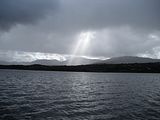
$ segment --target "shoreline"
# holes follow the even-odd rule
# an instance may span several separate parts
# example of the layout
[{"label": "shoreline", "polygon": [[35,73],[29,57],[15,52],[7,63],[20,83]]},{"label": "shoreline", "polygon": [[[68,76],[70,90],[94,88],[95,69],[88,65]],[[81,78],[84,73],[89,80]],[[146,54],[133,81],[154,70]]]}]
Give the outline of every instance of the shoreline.
[{"label": "shoreline", "polygon": [[110,72],[119,73],[160,73],[160,63],[130,63],[128,64],[97,64],[83,65],[65,66],[67,65],[59,66],[51,66],[35,64],[33,65],[0,65],[0,69],[7,69],[24,70],[28,70],[45,71],[54,71],[75,72],[91,72],[112,73]]}]

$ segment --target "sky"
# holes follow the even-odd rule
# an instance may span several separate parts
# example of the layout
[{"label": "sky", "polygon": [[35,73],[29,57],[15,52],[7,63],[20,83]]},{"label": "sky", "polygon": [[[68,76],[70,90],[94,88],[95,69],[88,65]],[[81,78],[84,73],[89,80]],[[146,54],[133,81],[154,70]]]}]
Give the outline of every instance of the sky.
[{"label": "sky", "polygon": [[69,56],[86,56],[96,58],[108,58],[118,56],[139,56],[155,58],[160,58],[160,13],[159,15],[160,7],[160,0],[0,0],[0,60],[15,61],[30,61],[38,59],[50,59],[65,60]]}]

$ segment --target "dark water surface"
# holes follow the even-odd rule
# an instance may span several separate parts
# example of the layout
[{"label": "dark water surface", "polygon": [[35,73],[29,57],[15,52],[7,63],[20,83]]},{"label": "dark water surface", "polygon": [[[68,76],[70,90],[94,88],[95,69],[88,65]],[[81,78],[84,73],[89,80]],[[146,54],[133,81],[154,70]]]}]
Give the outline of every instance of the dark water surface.
[{"label": "dark water surface", "polygon": [[0,120],[160,120],[160,74],[152,74],[120,73],[85,73],[63,72],[32,71],[1,70],[0,71]]}]

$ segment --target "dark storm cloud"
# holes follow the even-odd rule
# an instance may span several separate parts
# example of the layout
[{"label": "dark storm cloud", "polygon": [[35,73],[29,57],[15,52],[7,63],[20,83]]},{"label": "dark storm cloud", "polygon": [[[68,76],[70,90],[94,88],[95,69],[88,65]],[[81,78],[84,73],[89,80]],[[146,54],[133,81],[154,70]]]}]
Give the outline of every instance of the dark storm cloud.
[{"label": "dark storm cloud", "polygon": [[68,29],[72,31],[76,30],[89,29],[99,29],[114,26],[130,25],[130,26],[142,28],[147,29],[160,29],[160,13],[159,15],[160,7],[160,0],[61,0],[61,8],[56,15],[56,17],[52,20],[52,24],[57,30],[61,29],[63,30]]},{"label": "dark storm cloud", "polygon": [[17,24],[21,24],[32,23],[44,16],[48,13],[48,11],[56,7],[57,4],[55,0],[0,0],[0,29],[3,30],[7,30],[11,27]]},{"label": "dark storm cloud", "polygon": [[48,10],[51,10],[51,8],[58,8],[58,10],[53,12],[56,14],[52,16],[54,17],[50,21],[46,27],[50,27],[53,26],[55,30],[59,30],[59,29],[63,30],[67,29],[72,30],[76,29],[80,30],[85,29],[91,29],[104,28],[110,26],[125,25],[129,25],[147,28],[160,29],[160,23],[159,25],[160,17],[159,13],[160,9],[160,0],[0,0],[0,29],[6,29],[15,24],[31,23],[37,20],[48,13]]},{"label": "dark storm cloud", "polygon": [[[91,42],[86,52],[86,55],[112,57],[110,56],[130,55],[145,54],[143,53],[152,54],[154,50],[154,54],[159,54],[158,51],[160,49],[153,50],[156,48],[160,47],[160,13],[159,15],[160,7],[160,0],[0,0],[0,29],[3,30],[9,29],[11,30],[1,34],[0,39],[0,49],[5,50],[23,51],[36,52],[45,52],[65,54],[70,54],[73,50],[76,45],[78,39],[77,37],[81,32],[92,31],[96,33],[94,38]],[[44,16],[46,16],[44,20]],[[18,24],[15,26],[13,25]]]}]

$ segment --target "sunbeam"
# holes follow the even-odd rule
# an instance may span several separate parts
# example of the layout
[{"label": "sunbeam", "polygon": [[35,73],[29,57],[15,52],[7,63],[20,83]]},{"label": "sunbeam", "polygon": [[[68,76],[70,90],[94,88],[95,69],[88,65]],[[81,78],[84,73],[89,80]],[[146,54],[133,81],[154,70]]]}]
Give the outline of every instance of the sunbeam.
[{"label": "sunbeam", "polygon": [[88,46],[89,48],[89,44],[92,39],[94,39],[94,36],[95,32],[88,31],[86,32],[82,32],[78,35],[77,39],[77,43],[73,51],[72,56],[68,64],[71,65],[76,63],[76,64],[80,62],[80,61],[75,60],[75,57],[78,55],[85,55],[85,51],[86,53]]}]

